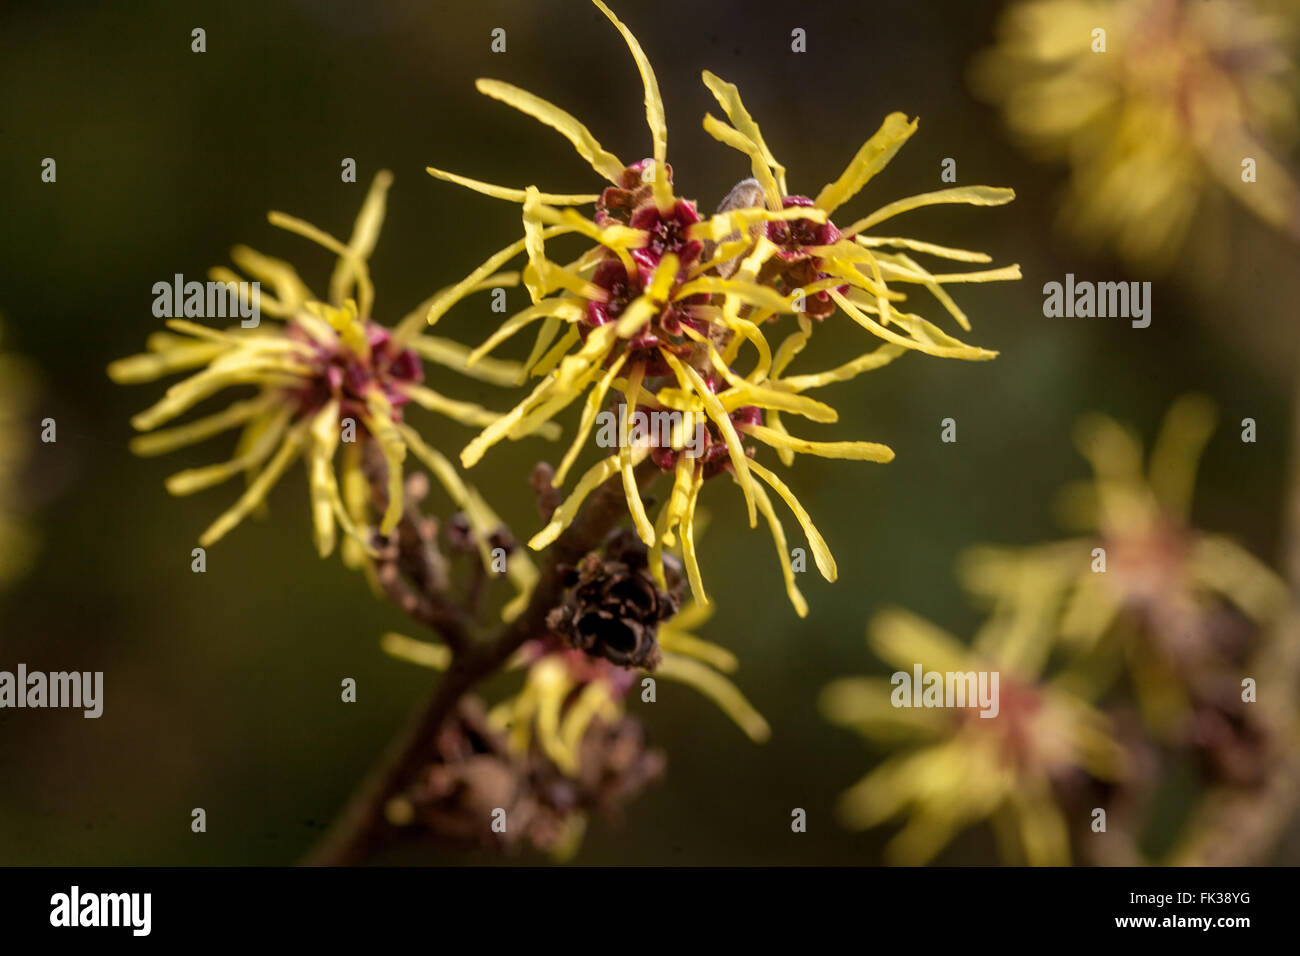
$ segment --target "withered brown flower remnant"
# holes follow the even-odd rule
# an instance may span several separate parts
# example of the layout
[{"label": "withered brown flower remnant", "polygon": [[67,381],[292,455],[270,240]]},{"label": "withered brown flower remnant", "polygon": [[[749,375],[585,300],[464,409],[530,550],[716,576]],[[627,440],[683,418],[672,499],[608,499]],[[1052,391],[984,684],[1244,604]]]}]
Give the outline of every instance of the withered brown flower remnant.
[{"label": "withered brown flower remnant", "polygon": [[598,719],[593,721],[582,741],[576,777],[566,774],[536,748],[531,752],[529,782],[532,815],[529,821],[529,840],[537,848],[554,854],[567,855],[571,850],[566,841],[582,836],[577,828],[590,812],[615,822],[621,818],[624,805],[662,777],[666,768],[666,756],[662,750],[648,745],[645,730],[640,722],[628,716],[611,723]]},{"label": "withered brown flower remnant", "polygon": [[[583,739],[580,771],[575,777],[564,773],[536,747],[521,755],[508,746],[506,736],[492,728],[480,698],[468,694],[434,737],[430,758],[403,792],[390,800],[385,810],[389,822],[400,827],[419,826],[440,843],[463,848],[511,849],[526,844],[544,852],[565,855],[577,846],[590,811],[613,818],[618,816],[624,803],[662,775],[666,762],[662,751],[647,746],[642,726],[628,717],[610,724],[595,720]],[[508,823],[500,828],[483,825],[496,814]]]},{"label": "withered brown flower remnant", "polygon": [[405,791],[389,800],[385,813],[390,823],[401,826],[417,823],[448,844],[463,846],[503,847],[522,834],[522,828],[508,828],[503,833],[483,825],[498,807],[510,814],[520,802],[522,795],[522,764],[506,746],[503,736],[489,728],[481,699],[468,694],[459,701],[455,712],[440,728],[432,741],[432,759],[417,773]]},{"label": "withered brown flower remnant", "polygon": [[647,550],[632,532],[621,530],[610,538],[602,552],[590,552],[567,575],[568,588],[563,601],[547,618],[548,627],[573,647],[621,666],[654,669],[662,659],[656,638],[659,625],[676,614],[681,604],[682,578],[666,565],[668,591],[659,587],[649,566]]}]

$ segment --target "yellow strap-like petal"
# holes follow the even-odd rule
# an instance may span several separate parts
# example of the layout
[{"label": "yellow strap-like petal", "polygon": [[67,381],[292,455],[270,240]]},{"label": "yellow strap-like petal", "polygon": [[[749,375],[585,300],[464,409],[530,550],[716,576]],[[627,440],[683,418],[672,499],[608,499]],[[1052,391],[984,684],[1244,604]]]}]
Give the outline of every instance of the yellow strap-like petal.
[{"label": "yellow strap-like petal", "polygon": [[657,637],[658,642],[664,651],[695,658],[724,673],[732,673],[736,671],[740,663],[732,652],[716,644],[699,638],[679,628],[675,619],[660,626]]},{"label": "yellow strap-like petal", "polygon": [[620,471],[619,455],[614,455],[606,458],[589,468],[577,482],[573,492],[553,513],[551,521],[528,542],[529,547],[539,551],[546,547],[556,539],[573,519],[584,500],[600,485],[609,478]]},{"label": "yellow strap-like petal", "polygon": [[552,394],[558,388],[555,376],[549,376],[537,384],[529,395],[512,409],[499,417],[491,423],[460,452],[461,467],[471,468],[479,461],[489,448],[505,438],[513,426],[519,422],[529,410]]},{"label": "yellow strap-like petal", "polygon": [[704,479],[702,469],[696,469],[693,483],[689,491],[684,516],[681,522],[682,555],[695,601],[698,605],[706,609],[710,607],[711,603],[705,591],[697,557],[694,534],[695,530],[694,519],[696,507]]},{"label": "yellow strap-like petal", "polygon": [[888,247],[904,248],[914,251],[956,261],[985,263],[993,261],[990,256],[981,252],[943,246],[923,241],[900,237],[880,237],[855,235],[855,241],[867,248]]},{"label": "yellow strap-like petal", "polygon": [[750,469],[771,486],[784,501],[795,515],[807,537],[818,568],[826,580],[833,582],[837,579],[837,566],[826,542],[813,523],[809,514],[785,483],[771,471],[751,459],[749,465]]},{"label": "yellow strap-like petal", "polygon": [[782,194],[773,173],[757,144],[737,130],[721,122],[707,112],[703,121],[704,130],[719,141],[747,155],[751,161],[751,170],[763,191],[765,200],[769,209],[774,211],[782,208]]},{"label": "yellow strap-like petal", "polygon": [[894,460],[894,453],[888,446],[874,442],[856,441],[821,442],[800,439],[764,426],[747,424],[739,426],[739,430],[756,438],[774,448],[786,447],[796,452],[825,458],[870,461],[884,463]]},{"label": "yellow strap-like petal", "polygon": [[[443,288],[419,304],[392,328],[392,338],[394,345],[400,348],[409,346],[412,339],[421,332],[428,323],[427,318],[430,306],[443,294],[451,290],[453,286]],[[518,271],[506,271],[487,276],[466,290],[463,295],[491,289],[516,287],[522,279]],[[430,359],[434,361],[440,361],[436,358]]]},{"label": "yellow strap-like petal", "polygon": [[403,464],[406,452],[406,447],[395,424],[392,406],[379,388],[372,388],[364,397],[369,414],[363,416],[363,422],[376,440],[387,467],[387,505],[380,522],[380,533],[386,536],[390,534],[401,517],[403,509]]},{"label": "yellow strap-like petal", "polygon": [[293,428],[285,438],[278,452],[252,482],[234,506],[219,516],[199,538],[199,544],[206,548],[217,542],[236,526],[262,502],[284,472],[300,452],[309,422],[303,421]]},{"label": "yellow strap-like petal", "polygon": [[161,351],[144,353],[117,360],[109,364],[107,372],[111,380],[118,384],[134,384],[151,381],[174,373],[205,366],[225,350],[225,346],[208,342],[186,342]]},{"label": "yellow strap-like petal", "polygon": [[741,302],[783,314],[796,312],[793,298],[785,298],[772,288],[755,283],[734,278],[726,279],[714,276],[701,276],[682,285],[678,290],[675,298],[680,300],[700,292],[733,296]]},{"label": "yellow strap-like petal", "polygon": [[994,358],[998,353],[994,351],[968,346],[960,347],[946,347],[933,345],[897,334],[872,320],[836,290],[829,290],[831,297],[850,317],[877,336],[895,344],[939,357],[957,358],[971,360],[986,360]]},{"label": "yellow strap-like petal", "polygon": [[490,79],[480,79],[475,83],[479,92],[498,100],[552,127],[568,139],[582,158],[590,164],[596,172],[615,184],[619,184],[626,164],[604,149],[587,128],[572,115],[546,100],[510,84]]},{"label": "yellow strap-like petal", "polygon": [[[736,129],[751,141],[758,149],[763,160],[771,169],[777,182],[779,195],[784,197],[787,193],[785,182],[785,169],[775,158],[765,142],[759,126],[743,104],[737,87],[705,69],[702,75],[703,82],[714,96]],[[780,209],[782,204],[778,201],[772,209]]]},{"label": "yellow strap-like petal", "polygon": [[246,246],[240,245],[231,250],[230,258],[243,271],[254,278],[272,286],[275,290],[283,307],[291,314],[297,310],[306,301],[314,297],[293,266],[286,261],[260,253]]},{"label": "yellow strap-like petal", "polygon": [[419,640],[394,632],[387,632],[381,637],[380,645],[383,652],[401,660],[440,671],[446,670],[450,665],[452,658],[451,650],[445,645]]},{"label": "yellow strap-like petal", "polygon": [[693,368],[680,362],[673,353],[661,349],[660,353],[672,369],[683,387],[693,391],[702,400],[706,413],[722,434],[738,482],[745,497],[750,527],[756,526],[755,494],[758,489],[748,471],[748,461],[741,440],[727,411],[718,398]]},{"label": "yellow strap-like petal", "polygon": [[[351,295],[351,284],[359,279],[356,263],[368,260],[377,242],[386,211],[386,197],[393,178],[389,171],[381,170],[375,177],[355,223],[347,246],[352,255],[339,259],[331,276],[329,287],[331,303],[340,304]],[[369,318],[370,305],[362,311]]]},{"label": "yellow strap-like petal", "polygon": [[578,321],[586,312],[577,298],[555,298],[544,300],[517,313],[509,318],[483,343],[468,354],[467,364],[472,367],[504,341],[510,338],[527,325],[540,318],[555,316],[569,322]]},{"label": "yellow strap-like petal", "polygon": [[806,617],[808,612],[808,604],[796,584],[784,530],[766,491],[755,482],[754,491],[758,508],[767,520],[780,563],[788,597],[799,617]]},{"label": "yellow strap-like petal", "polygon": [[[526,190],[500,186],[473,179],[432,167],[426,167],[426,171],[436,178],[456,184],[491,197],[522,204],[526,199]],[[539,193],[538,198],[545,203],[564,206],[579,205],[596,202],[599,198],[599,194],[563,194]]]},{"label": "yellow strap-like petal", "polygon": [[[277,211],[273,211],[268,214],[268,220],[271,224],[304,237],[319,244],[343,259],[349,260],[358,290],[357,298],[362,314],[369,316],[373,303],[374,290],[370,277],[367,263],[352,250],[335,238],[307,221]],[[341,300],[331,303],[337,306],[342,304]]]},{"label": "yellow strap-like petal", "polygon": [[917,128],[917,120],[909,121],[904,113],[895,112],[886,117],[878,131],[863,145],[838,179],[824,187],[814,201],[815,206],[829,214],[853,197],[873,177],[882,170]]},{"label": "yellow strap-like petal", "polygon": [[339,441],[340,431],[338,418],[339,406],[338,400],[334,399],[321,408],[314,418],[310,427],[311,441],[307,454],[309,495],[311,502],[314,538],[318,553],[323,558],[332,552],[335,541],[335,513],[330,489],[334,486],[333,457]]},{"label": "yellow strap-like petal", "polygon": [[1015,197],[1015,191],[1009,188],[982,186],[963,186],[916,195],[898,200],[885,206],[842,230],[844,235],[854,235],[899,214],[929,205],[953,203],[981,206],[995,206],[1011,202]]},{"label": "yellow strap-like petal", "polygon": [[1199,460],[1216,426],[1217,415],[1214,403],[1204,395],[1190,394],[1179,397],[1169,409],[1151,452],[1148,469],[1150,485],[1156,498],[1167,513],[1185,520],[1189,518]]},{"label": "yellow strap-like petal", "polygon": [[270,456],[288,427],[292,414],[290,408],[280,408],[267,414],[265,418],[250,427],[252,437],[246,447],[239,448],[229,461],[187,470],[169,476],[166,482],[166,489],[173,495],[182,496],[194,493],[225,481],[243,472],[255,468]]},{"label": "yellow strap-like petal", "polygon": [[[525,239],[520,239],[491,256],[458,283],[443,290],[436,294],[430,304],[426,314],[426,322],[432,326],[453,306],[467,295],[479,288],[482,282],[504,264],[525,250]],[[547,238],[573,231],[571,227],[557,226],[543,231],[543,237]]]},{"label": "yellow strap-like petal", "polygon": [[623,37],[635,61],[643,83],[647,122],[653,139],[653,156],[658,166],[656,180],[667,178],[663,175],[667,152],[667,127],[662,99],[654,72],[640,45],[633,34],[601,0],[592,1],[618,30]]},{"label": "yellow strap-like petal", "polygon": [[665,653],[655,672],[656,676],[660,676],[686,683],[710,699],[729,717],[734,721],[751,740],[757,743],[765,742],[770,736],[770,725],[752,706],[734,684],[699,661],[688,657]]},{"label": "yellow strap-like petal", "polygon": [[[471,367],[469,360],[471,348],[453,340],[434,336],[416,336],[407,343],[421,358],[450,368],[468,377],[498,385],[509,386],[517,384],[523,368],[519,363],[486,357],[479,358]],[[423,320],[423,310],[419,316]]]},{"label": "yellow strap-like petal", "polygon": [[422,385],[414,384],[404,384],[400,389],[414,402],[424,408],[446,416],[460,423],[482,427],[496,420],[497,414],[475,403],[454,400]]},{"label": "yellow strap-like petal", "polygon": [[623,353],[617,357],[588,394],[577,430],[573,440],[552,479],[552,487],[559,488],[564,482],[571,467],[584,446],[597,416],[602,408],[605,396],[611,383],[625,362],[628,353]]},{"label": "yellow strap-like petal", "polygon": [[848,380],[863,372],[882,367],[906,352],[904,347],[892,344],[886,344],[847,363],[822,373],[813,373],[785,378],[780,380],[781,385],[797,391],[802,391]]},{"label": "yellow strap-like petal", "polygon": [[972,663],[970,650],[949,633],[915,614],[901,609],[891,609],[877,614],[870,623],[868,642],[875,653],[889,665],[910,671],[918,664],[925,670],[944,672],[958,672],[968,670]]},{"label": "yellow strap-like petal", "polygon": [[[624,490],[630,513],[639,536],[647,547],[654,547],[656,539],[655,531],[646,514],[635,475],[632,460],[632,449],[630,441],[620,441],[618,456]],[[629,406],[636,407],[645,368],[643,364],[637,364],[629,375],[629,386],[624,401],[619,404],[618,424],[620,437],[629,435],[628,423],[630,415]]]},{"label": "yellow strap-like petal", "polygon": [[207,438],[243,424],[257,415],[267,410],[278,399],[274,392],[251,399],[234,403],[222,411],[174,428],[134,437],[129,446],[133,453],[146,457],[161,454],[202,441]]}]

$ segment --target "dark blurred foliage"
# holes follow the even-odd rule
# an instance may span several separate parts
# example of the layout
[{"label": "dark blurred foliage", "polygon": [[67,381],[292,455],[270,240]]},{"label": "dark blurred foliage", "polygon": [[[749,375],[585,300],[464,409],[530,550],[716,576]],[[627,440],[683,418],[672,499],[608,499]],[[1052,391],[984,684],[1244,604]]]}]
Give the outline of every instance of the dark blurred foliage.
[{"label": "dark blurred foliage", "polygon": [[[315,558],[300,468],[272,496],[273,520],[249,523],[210,551],[206,575],[189,571],[194,537],[238,493],[233,484],[186,500],[168,497],[161,480],[175,469],[228,456],[221,440],[160,461],[130,456],[128,417],[160,395],[160,386],[112,387],[103,368],[154,331],[151,285],[178,272],[197,279],[239,242],[291,261],[323,291],[329,255],[265,221],[278,208],[345,235],[375,170],[395,171],[388,221],[373,262],[379,320],[389,322],[520,234],[519,209],[430,179],[426,163],[513,186],[592,191],[596,177],[558,135],[474,92],[476,76],[502,77],[567,107],[629,163],[650,151],[636,69],[608,22],[583,0],[347,3],[331,0],[175,4],[146,0],[129,4],[9,5],[0,42],[5,341],[41,365],[44,393],[36,415],[58,419],[58,444],[39,447],[28,488],[44,545],[35,571],[0,599],[0,666],[106,671],[106,711],[97,722],[66,711],[0,713],[0,863],[290,863],[308,847],[435,676],[381,654],[378,635],[407,623],[337,562]],[[910,213],[899,231],[1023,264],[1024,282],[953,288],[976,328],[966,340],[1003,351],[993,363],[961,363],[913,355],[826,393],[842,412],[834,437],[884,441],[898,452],[889,466],[801,459],[791,480],[839,558],[840,583],[801,578],[813,612],[801,622],[787,606],[765,532],[747,530],[739,494],[705,495],[712,522],[701,549],[706,581],[721,608],[702,634],[740,654],[737,682],[775,727],[771,742],[753,746],[705,699],[662,683],[657,705],[629,704],[670,758],[666,778],[632,805],[620,830],[594,822],[578,860],[587,863],[876,863],[886,833],[846,834],[831,819],[832,800],[878,758],[816,713],[817,692],[832,677],[878,669],[864,646],[865,621],[878,608],[900,603],[961,634],[978,622],[951,574],[958,551],[974,542],[1026,543],[1055,537],[1051,500],[1061,483],[1087,473],[1069,438],[1079,413],[1103,409],[1151,434],[1172,397],[1195,388],[1217,399],[1225,422],[1206,455],[1196,510],[1201,527],[1229,531],[1266,559],[1277,553],[1297,279],[1296,252],[1233,207],[1205,211],[1179,268],[1165,278],[1129,274],[1119,262],[1088,257],[1055,227],[1061,170],[1027,161],[965,84],[970,55],[990,42],[999,4],[985,0],[665,2],[614,5],[645,46],[664,90],[678,190],[710,208],[749,167],[701,130],[701,117],[716,106],[698,78],[705,67],[738,84],[797,191],[816,193],[892,109],[921,116],[921,129],[845,214],[938,187],[941,159],[956,158],[959,184],[1014,185],[1020,198],[1005,209],[941,207]],[[1068,273],[1095,279],[1156,279],[1152,327],[1135,331],[1119,320],[1043,318],[1041,286]],[[528,442],[497,449],[470,475],[523,537],[536,526],[528,469],[560,447]],[[794,370],[829,366],[866,347],[866,333],[841,318],[825,326]],[[481,297],[453,311],[439,331],[479,343],[494,320]],[[980,829],[963,835],[940,861],[992,862],[992,838]],[[504,410],[515,393],[451,379],[448,391]],[[416,413],[428,439],[456,452],[472,433]],[[488,860],[420,851],[391,858],[418,861]],[[1242,445],[1236,422],[1257,419],[1259,443]],[[958,444],[939,442],[940,419],[958,419]],[[342,678],[358,680],[359,703],[339,703]],[[208,833],[190,833],[190,808],[207,809]],[[341,158],[357,159],[358,184],[340,183]],[[793,807],[809,811],[808,833],[790,833]],[[489,32],[505,27],[509,52],[491,54]],[[789,52],[794,26],[808,31],[808,53]],[[58,160],[57,185],[39,181],[45,156]],[[207,53],[189,51],[194,26],[207,30]],[[1195,782],[1171,781],[1171,806]]]}]

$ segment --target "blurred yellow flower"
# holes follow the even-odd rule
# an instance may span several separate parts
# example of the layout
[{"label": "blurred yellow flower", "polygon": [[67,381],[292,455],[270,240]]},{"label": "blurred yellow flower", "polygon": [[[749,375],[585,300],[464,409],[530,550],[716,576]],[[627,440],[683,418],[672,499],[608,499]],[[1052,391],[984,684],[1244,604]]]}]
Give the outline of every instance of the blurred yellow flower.
[{"label": "blurred yellow flower", "polygon": [[972,675],[982,672],[998,675],[996,717],[967,707],[897,707],[897,679],[860,677],[836,680],[824,689],[819,705],[831,722],[856,730],[867,739],[892,746],[914,744],[906,753],[890,757],[840,797],[837,812],[845,826],[854,829],[873,827],[902,816],[907,822],[886,847],[886,857],[891,864],[920,865],[929,862],[959,831],[984,819],[992,821],[1002,854],[1008,861],[1033,865],[1066,865],[1071,860],[1067,823],[1054,794],[1054,783],[1081,770],[1097,780],[1115,780],[1123,771],[1123,753],[1110,734],[1107,718],[1089,703],[1094,687],[1067,670],[1047,680],[1041,676],[1051,642],[1050,622],[1056,606],[1050,597],[1029,591],[1022,600],[993,614],[969,647],[927,621],[901,610],[882,613],[871,624],[868,643],[880,658],[910,678],[915,668],[942,674]]},{"label": "blurred yellow flower", "polygon": [[1040,156],[1068,161],[1072,171],[1061,219],[1082,236],[1114,241],[1123,255],[1142,264],[1166,265],[1177,253],[1205,186],[1217,182],[1267,223],[1300,237],[1300,190],[1279,157],[1278,145],[1287,145],[1297,132],[1296,71],[1289,45],[1293,39],[1294,3],[1288,20],[1257,0],[1022,0],[1009,6],[999,26],[997,45],[976,60],[972,76],[977,92],[1001,105],[1011,131]]},{"label": "blurred yellow flower", "polygon": [[[378,480],[386,492],[378,531],[386,536],[395,526],[403,509],[403,463],[408,451],[430,470],[469,519],[487,562],[487,537],[501,524],[481,497],[461,479],[452,463],[405,422],[404,407],[411,403],[465,424],[484,425],[498,416],[477,405],[450,398],[424,385],[423,359],[498,385],[515,380],[518,364],[492,361],[468,365],[468,349],[447,340],[417,333],[428,305],[420,306],[394,333],[371,319],[374,296],[367,261],[379,237],[391,175],[382,171],[375,179],[346,244],[299,219],[273,211],[270,222],[322,245],[337,256],[327,300],[318,299],[287,263],[238,246],[231,258],[250,276],[274,292],[255,296],[261,312],[283,322],[269,328],[217,330],[180,318],[167,321],[170,332],[151,335],[146,353],[113,362],[108,373],[118,383],[144,382],[194,368],[200,370],[170,388],[159,402],[132,418],[133,426],[146,433],[132,440],[131,449],[144,456],[165,453],[235,428],[243,428],[233,459],[180,472],[166,481],[171,494],[189,494],[243,474],[248,488],[198,539],[202,546],[214,544],[263,503],[271,489],[298,456],[306,458],[316,547],[323,557],[332,552],[339,527],[345,532],[343,557],[350,567],[365,564],[370,545],[372,486]],[[158,431],[158,427],[220,391],[233,386],[254,386],[256,394],[190,423]],[[536,572],[526,558],[509,561],[511,576],[522,591],[529,587]],[[209,273],[214,282],[241,283],[240,275],[219,267]],[[488,288],[516,283],[517,274],[492,275]],[[341,446],[341,473],[333,464]]]},{"label": "blurred yellow flower", "polygon": [[1191,523],[1191,505],[1198,461],[1215,427],[1214,405],[1204,396],[1186,395],[1171,406],[1144,469],[1141,439],[1130,429],[1101,414],[1084,417],[1076,431],[1076,443],[1093,468],[1095,479],[1068,487],[1061,499],[1062,516],[1070,526],[1088,532],[1084,537],[1022,549],[990,547],[974,548],[963,561],[965,583],[975,593],[1001,601],[1024,586],[1025,574],[1034,574],[1035,587],[1062,594],[1065,605],[1056,633],[1073,650],[1091,651],[1124,614],[1133,616],[1144,640],[1127,648],[1138,677],[1136,688],[1150,723],[1167,726],[1186,706],[1171,672],[1174,661],[1185,671],[1216,662],[1214,610],[1225,601],[1260,626],[1276,623],[1289,604],[1286,585],[1272,570],[1228,537],[1196,530]]}]

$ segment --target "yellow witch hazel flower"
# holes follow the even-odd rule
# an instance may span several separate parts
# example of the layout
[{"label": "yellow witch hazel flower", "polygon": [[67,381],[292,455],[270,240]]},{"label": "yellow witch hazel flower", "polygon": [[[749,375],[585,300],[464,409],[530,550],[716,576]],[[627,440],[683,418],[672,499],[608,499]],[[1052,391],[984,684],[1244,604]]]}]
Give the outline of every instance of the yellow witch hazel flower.
[{"label": "yellow witch hazel flower", "polygon": [[28,567],[35,545],[33,534],[22,519],[18,496],[18,477],[33,440],[30,433],[31,423],[26,420],[35,386],[33,373],[28,364],[13,355],[0,353],[0,583],[12,581]]},{"label": "yellow witch hazel flower", "polygon": [[[517,364],[489,360],[468,366],[468,349],[447,340],[419,333],[427,303],[392,332],[371,319],[374,294],[367,263],[380,233],[391,175],[382,171],[374,180],[347,244],[302,220],[273,211],[271,223],[312,240],[338,256],[326,299],[318,299],[289,264],[241,246],[232,251],[232,260],[259,284],[253,298],[261,313],[282,321],[270,328],[215,330],[180,317],[167,321],[169,331],[151,335],[146,353],[113,362],[108,373],[119,384],[149,381],[183,371],[199,370],[169,388],[161,400],[131,420],[141,434],[130,445],[138,455],[162,454],[236,428],[243,429],[231,460],[179,472],[166,481],[170,493],[188,495],[241,475],[248,477],[245,492],[198,539],[203,547],[216,543],[265,501],[267,494],[297,457],[306,460],[316,547],[323,557],[331,554],[340,528],[344,533],[344,559],[351,567],[363,564],[369,548],[372,473],[378,460],[387,495],[377,529],[385,536],[394,529],[403,509],[403,463],[408,451],[429,469],[468,518],[483,547],[500,522],[480,496],[461,479],[452,463],[405,421],[405,408],[413,404],[466,424],[482,426],[498,416],[477,405],[450,398],[424,384],[423,359],[484,381],[505,384],[518,377]],[[250,385],[256,393],[214,413],[172,428],[157,429],[221,390]],[[525,591],[535,573],[527,560],[511,560],[511,574]],[[239,275],[218,267],[210,272],[213,281],[238,289]],[[517,274],[492,276],[492,287],[518,282]]]},{"label": "yellow witch hazel flower", "polygon": [[1062,211],[1064,222],[1084,237],[1113,238],[1125,256],[1143,263],[1166,264],[1176,254],[1207,183],[1219,183],[1265,222],[1300,236],[1300,191],[1278,156],[1276,144],[1287,144],[1297,132],[1296,70],[1287,45],[1294,38],[1292,25],[1263,0],[1025,0],[1011,5],[1000,24],[998,44],[975,63],[973,78],[978,91],[1001,104],[1012,132],[1043,157],[1068,161],[1073,172]]},{"label": "yellow witch hazel flower", "polygon": [[[779,476],[755,460],[746,439],[775,448],[788,465],[796,453],[881,462],[892,460],[893,451],[875,442],[813,442],[788,435],[779,415],[792,413],[820,423],[838,420],[834,408],[799,393],[883,365],[907,348],[955,358],[991,358],[994,353],[964,345],[919,317],[896,307],[905,296],[886,285],[889,279],[923,285],[965,326],[965,318],[942,287],[949,282],[1016,278],[1018,269],[945,275],[930,273],[910,259],[909,251],[983,263],[985,256],[907,239],[842,236],[828,217],[879,171],[915,127],[896,114],[862,150],[842,176],[812,200],[785,195],[785,178],[732,87],[706,72],[705,79],[737,127],[706,119],[706,127],[723,141],[751,153],[757,177],[752,186],[742,183],[712,217],[702,217],[695,202],[676,196],[667,157],[667,125],[654,71],[634,36],[600,0],[592,0],[621,33],[641,74],[653,157],[629,165],[607,152],[577,118],[537,96],[496,80],[479,80],[478,89],[558,130],[609,184],[599,195],[546,193],[537,189],[496,186],[430,167],[431,175],[522,205],[524,237],[498,252],[434,301],[427,316],[432,323],[489,275],[520,254],[528,256],[522,279],[533,303],[507,321],[469,356],[474,363],[532,323],[542,323],[523,369],[541,379],[524,401],[484,429],[460,454],[470,468],[497,442],[524,437],[585,395],[579,426],[552,482],[560,488],[593,433],[612,388],[622,394],[616,414],[596,431],[596,444],[617,450],[582,473],[569,497],[529,545],[540,550],[556,539],[590,493],[608,478],[621,475],[630,514],[661,581],[663,549],[679,547],[695,598],[707,602],[694,544],[696,504],[705,479],[727,472],[741,488],[752,527],[761,511],[772,532],[791,602],[801,616],[808,608],[794,581],[785,535],[767,490],[775,491],[799,520],[823,577],[836,579],[834,558],[805,510]],[[812,330],[837,304],[887,344],[829,373],[781,378]],[[994,205],[1011,200],[1012,191],[977,187],[933,193],[888,205],[853,227],[859,232],[909,209],[947,201]],[[654,520],[647,514],[637,481],[641,466],[672,472],[672,489]],[[550,259],[551,239],[574,234],[596,244],[565,264]],[[785,315],[795,315],[800,327],[774,353],[762,326]],[[753,356],[748,372],[736,371],[742,349]],[[589,219],[570,207],[593,202],[596,210]]]},{"label": "yellow witch hazel flower", "polygon": [[1032,865],[1065,865],[1071,860],[1068,829],[1055,792],[1056,785],[1081,771],[1100,781],[1116,780],[1123,772],[1123,752],[1110,735],[1107,718],[1089,703],[1096,687],[1068,670],[1045,679],[1043,670],[1051,644],[1050,618],[1056,607],[1050,595],[1029,587],[990,618],[969,647],[935,626],[905,611],[881,613],[872,623],[868,643],[884,662],[900,669],[890,678],[843,678],[825,687],[819,703],[826,718],[887,746],[915,745],[904,753],[889,757],[840,797],[837,810],[842,823],[853,830],[874,827],[901,816],[907,822],[886,847],[890,863],[916,865],[928,863],[959,831],[983,820],[992,822],[1002,855],[1010,861]]}]

